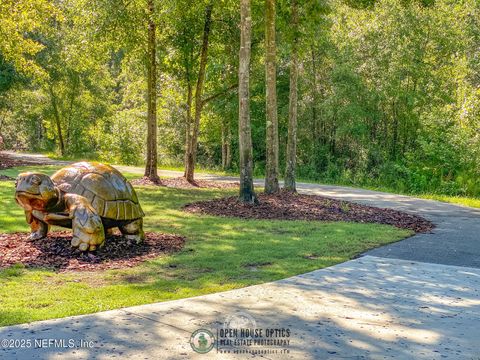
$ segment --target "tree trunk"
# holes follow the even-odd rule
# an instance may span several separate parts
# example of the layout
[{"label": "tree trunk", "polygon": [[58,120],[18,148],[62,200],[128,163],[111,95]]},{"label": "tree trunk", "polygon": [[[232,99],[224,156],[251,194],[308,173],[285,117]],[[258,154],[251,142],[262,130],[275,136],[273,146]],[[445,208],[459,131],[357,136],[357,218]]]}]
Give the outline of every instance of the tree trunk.
[{"label": "tree trunk", "polygon": [[250,116],[250,90],[249,85],[251,52],[251,38],[252,24],[250,0],[241,0],[240,4],[241,20],[240,24],[241,38],[239,56],[239,144],[240,166],[240,180],[239,201],[247,203],[253,203],[257,202],[253,184],[253,155],[251,131]]},{"label": "tree trunk", "polygon": [[191,138],[188,149],[185,173],[185,176],[188,182],[194,182],[194,171],[196,158],[197,146],[199,131],[199,127],[202,109],[203,107],[202,95],[205,78],[209,40],[209,36],[211,27],[211,17],[213,5],[211,3],[207,5],[205,13],[205,21],[202,46],[200,58],[200,65],[195,94],[195,116]]},{"label": "tree trunk", "polygon": [[2,131],[3,127],[7,112],[7,110],[6,108],[4,112],[2,112],[2,116],[0,118],[0,151],[4,150],[5,148],[4,138],[2,134]]},{"label": "tree trunk", "polygon": [[396,108],[396,103],[394,100],[392,103],[393,129],[391,130],[393,131],[392,140],[391,156],[393,160],[397,160],[397,152],[398,132],[398,120]]},{"label": "tree trunk", "polygon": [[222,169],[225,170],[226,168],[227,148],[227,129],[226,120],[224,119],[222,120],[221,131],[221,142],[222,160],[221,158],[222,165]]},{"label": "tree trunk", "polygon": [[149,178],[151,181],[158,182],[159,178],[157,170],[157,122],[156,105],[157,97],[156,50],[156,27],[153,19],[154,15],[154,5],[153,0],[148,0],[148,46],[147,85],[147,152],[147,158],[145,172],[144,176]]},{"label": "tree trunk", "polygon": [[186,177],[186,173],[188,161],[188,156],[190,148],[191,138],[191,128],[192,122],[191,111],[193,98],[192,87],[189,72],[187,68],[187,93],[186,116],[186,128],[185,145],[184,168],[185,166],[184,177]]},{"label": "tree trunk", "polygon": [[[36,121],[35,125],[36,135],[36,140],[37,142],[35,146],[38,148],[40,148],[43,141],[43,126],[42,121]],[[0,131],[0,137],[1,135],[1,129]]]},{"label": "tree trunk", "polygon": [[322,137],[319,135],[321,128],[318,123],[317,108],[318,99],[317,92],[317,72],[316,65],[315,50],[313,46],[311,48],[312,72],[312,77],[313,81],[312,86],[312,99],[311,103],[312,117],[312,124],[313,132],[312,130],[311,149],[312,149],[311,164],[313,163],[314,168],[317,172],[319,168],[319,150],[320,141],[322,141]]},{"label": "tree trunk", "polygon": [[278,141],[278,128],[277,109],[276,86],[276,57],[275,24],[275,0],[265,0],[266,23],[265,34],[265,39],[266,59],[265,63],[266,79],[266,168],[265,193],[269,194],[274,193],[279,191],[278,176],[278,164],[279,160],[278,150],[279,146]]},{"label": "tree trunk", "polygon": [[225,118],[222,121],[221,131],[222,151],[222,169],[225,170],[229,169],[231,166],[231,134],[230,121]]},{"label": "tree trunk", "polygon": [[62,132],[60,116],[58,109],[57,100],[56,96],[53,90],[53,86],[51,84],[49,88],[49,89],[54,116],[59,142],[60,151],[62,156],[65,155],[65,145]]},{"label": "tree trunk", "polygon": [[221,152],[222,156],[221,161],[222,165],[222,169],[225,170],[226,162],[226,130],[225,121],[222,121],[221,132]]},{"label": "tree trunk", "polygon": [[227,170],[231,168],[232,157],[231,154],[231,130],[230,125],[231,124],[227,123],[226,136],[226,140],[225,159],[225,166],[224,170]]},{"label": "tree trunk", "polygon": [[78,94],[77,95],[77,90],[79,86],[80,81],[79,77],[76,73],[73,77],[70,77],[72,85],[72,90],[71,88],[69,107],[67,121],[67,134],[66,136],[67,144],[69,144],[71,139],[71,132],[73,111],[75,100]]},{"label": "tree trunk", "polygon": [[297,91],[298,69],[298,51],[297,47],[298,35],[298,7],[297,0],[292,0],[292,8],[291,29],[294,33],[292,44],[292,49],[290,67],[290,80],[289,103],[289,115],[288,134],[286,160],[286,166],[285,181],[284,188],[290,191],[296,192],[296,156],[297,134]]}]

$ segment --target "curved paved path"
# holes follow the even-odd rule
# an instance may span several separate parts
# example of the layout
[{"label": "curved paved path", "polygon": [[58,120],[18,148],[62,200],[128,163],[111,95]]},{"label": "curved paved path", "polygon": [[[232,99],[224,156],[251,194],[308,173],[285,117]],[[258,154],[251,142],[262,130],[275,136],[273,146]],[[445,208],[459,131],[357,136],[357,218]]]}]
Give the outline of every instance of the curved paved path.
[{"label": "curved paved path", "polygon": [[308,184],[299,184],[299,190],[305,193],[317,194],[334,198],[352,201],[377,207],[390,208],[419,215],[433,222],[436,226],[432,233],[426,234],[418,234],[405,240],[368,251],[366,254],[376,256],[450,265],[474,267],[480,267],[480,210],[446,203],[374,191],[335,186]]},{"label": "curved paved path", "polygon": [[[259,329],[290,329],[289,346],[244,347],[243,349],[277,350],[287,348],[289,353],[267,353],[254,356],[270,359],[284,358],[309,359],[480,359],[480,251],[480,210],[410,197],[345,187],[310,184],[298,184],[299,191],[359,202],[374,206],[392,208],[422,215],[437,224],[432,234],[421,234],[399,242],[369,251],[364,257],[331,267],[279,281],[227,292],[193,298],[129,308],[89,315],[0,328],[0,339],[25,340],[42,348],[0,349],[0,359],[30,358],[35,359],[111,359],[115,358],[148,359],[200,359],[250,358],[249,354],[233,354],[234,347],[223,347],[231,353],[221,353],[214,350],[206,355],[196,355],[188,344],[191,333],[201,327],[217,332],[229,321],[241,326],[250,326],[254,322]],[[73,347],[58,346],[61,339],[75,342]],[[143,173],[140,168],[118,167],[124,171]],[[233,179],[201,174],[201,177],[228,181]],[[79,347],[81,341],[92,341],[93,347]],[[162,176],[179,176],[179,172],[162,172]]]}]

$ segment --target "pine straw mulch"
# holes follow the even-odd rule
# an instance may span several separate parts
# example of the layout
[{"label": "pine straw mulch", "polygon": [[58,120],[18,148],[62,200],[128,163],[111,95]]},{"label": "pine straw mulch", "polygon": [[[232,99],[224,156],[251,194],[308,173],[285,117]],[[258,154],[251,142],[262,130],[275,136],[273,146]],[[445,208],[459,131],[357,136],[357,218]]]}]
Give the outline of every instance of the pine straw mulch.
[{"label": "pine straw mulch", "polygon": [[185,242],[185,237],[167,234],[147,232],[145,242],[137,244],[126,239],[120,235],[115,234],[106,239],[104,247],[94,252],[82,252],[71,247],[70,243],[72,238],[71,231],[51,232],[47,238],[33,241],[27,241],[27,233],[0,234],[0,269],[20,263],[27,267],[45,267],[52,268],[58,271],[87,271],[125,268],[132,267],[146,260],[155,258],[161,255],[172,253],[181,250]]},{"label": "pine straw mulch", "polygon": [[142,186],[146,185],[153,186],[162,186],[171,188],[188,189],[204,188],[217,189],[236,189],[240,186],[238,182],[211,181],[212,180],[196,180],[192,183],[188,182],[184,177],[167,178],[163,178],[158,182],[152,181],[146,177],[141,178],[130,181],[131,184],[137,186]]},{"label": "pine straw mulch", "polygon": [[185,206],[184,210],[191,213],[197,213],[218,216],[251,219],[305,220],[322,221],[341,221],[367,223],[375,223],[391,225],[401,228],[413,230],[417,233],[424,233],[429,232],[435,227],[431,222],[419,216],[390,209],[372,207],[351,202],[332,199],[316,195],[309,195],[297,194],[285,191],[272,195],[258,194],[259,204],[255,205],[240,203],[236,196],[192,203]]}]

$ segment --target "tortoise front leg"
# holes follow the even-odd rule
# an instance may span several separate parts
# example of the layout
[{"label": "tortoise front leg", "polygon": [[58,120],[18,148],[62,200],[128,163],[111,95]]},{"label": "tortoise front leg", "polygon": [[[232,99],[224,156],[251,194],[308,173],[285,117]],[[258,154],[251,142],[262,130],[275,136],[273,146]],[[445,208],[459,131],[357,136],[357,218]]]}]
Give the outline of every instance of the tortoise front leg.
[{"label": "tortoise front leg", "polygon": [[73,236],[71,244],[73,247],[77,247],[82,251],[94,251],[97,247],[101,247],[104,243],[105,239],[105,234],[103,225],[100,216],[94,212],[92,208],[80,206],[77,206],[73,212],[72,223]]},{"label": "tortoise front leg", "polygon": [[41,220],[34,216],[33,215],[31,211],[25,211],[26,219],[29,224],[31,229],[31,233],[28,238],[29,241],[32,241],[41,239],[46,237],[48,233],[49,229],[49,225],[45,222]]},{"label": "tortoise front leg", "polygon": [[85,197],[73,194],[66,194],[66,204],[69,211],[69,216],[72,220],[73,237],[71,243],[72,247],[77,247],[82,251],[92,251],[104,244],[105,236],[104,227],[101,218]]}]

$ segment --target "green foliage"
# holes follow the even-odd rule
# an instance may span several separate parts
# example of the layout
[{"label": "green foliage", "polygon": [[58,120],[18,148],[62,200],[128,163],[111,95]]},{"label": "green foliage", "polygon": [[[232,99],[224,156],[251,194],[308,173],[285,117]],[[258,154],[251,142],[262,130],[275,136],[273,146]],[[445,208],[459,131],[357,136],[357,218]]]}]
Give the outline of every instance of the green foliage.
[{"label": "green foliage", "polygon": [[7,62],[0,52],[0,95],[5,92],[11,89],[15,82],[19,80],[19,76],[14,67],[12,63]]},{"label": "green foliage", "polygon": [[134,110],[125,110],[115,114],[109,121],[102,124],[93,130],[92,134],[97,140],[99,149],[98,153],[100,160],[112,163],[116,163],[130,165],[136,165],[142,163],[144,157],[143,152],[144,148],[143,146],[145,130],[145,125],[141,114]]},{"label": "green foliage", "polygon": [[478,5],[473,1],[463,1],[462,5],[446,0],[428,4],[414,1],[380,0],[369,6],[346,6],[339,1],[330,15],[332,22],[330,45],[318,50],[316,78],[312,75],[321,88],[309,82],[306,92],[312,91],[315,96],[309,106],[316,114],[316,120],[307,112],[305,122],[312,124],[314,135],[300,142],[302,149],[300,153],[301,160],[306,166],[300,167],[300,174],[307,177],[334,182],[375,186],[381,185],[407,192],[436,192],[454,195],[478,195],[478,135],[478,82],[478,20]]},{"label": "green foliage", "polygon": [[38,31],[43,31],[47,29],[50,21],[54,20],[58,21],[62,19],[58,10],[50,0],[3,0],[0,3],[0,53],[3,58],[14,66],[17,71],[32,76],[43,77],[44,73],[34,60],[34,56],[45,46],[33,35]]},{"label": "green foliage", "polygon": [[[290,0],[277,0],[277,81],[280,151],[280,164],[284,164],[288,111],[290,43],[298,35],[300,63],[298,118],[298,174],[303,178],[368,186],[384,186],[410,192],[439,192],[452,195],[480,195],[480,142],[478,132],[480,125],[480,6],[476,0],[363,0],[299,1],[300,22],[299,35],[290,30]],[[57,151],[61,148],[60,133],[64,139],[64,156],[77,157],[86,153],[105,161],[138,164],[144,162],[146,137],[146,1],[80,0],[51,3],[45,0],[35,0],[29,8],[25,2],[3,2],[1,7],[18,9],[15,13],[2,12],[0,19],[5,25],[0,31],[0,70],[0,133],[7,147],[34,150]],[[183,162],[189,87],[195,95],[206,1],[155,1],[159,71],[158,130],[159,163],[177,166]],[[239,10],[237,1],[214,1],[204,96],[197,160],[199,166],[217,168],[228,162],[229,170],[238,169],[238,101],[236,89],[227,89],[237,83],[239,36]],[[262,176],[265,164],[265,90],[263,2],[255,0],[252,4],[253,28],[251,79],[251,113],[255,175]],[[232,162],[222,160],[222,150],[229,147]],[[189,115],[194,113],[195,102],[193,98]],[[33,66],[32,71],[24,71],[27,63]],[[18,20],[18,29],[12,25]]]}]

